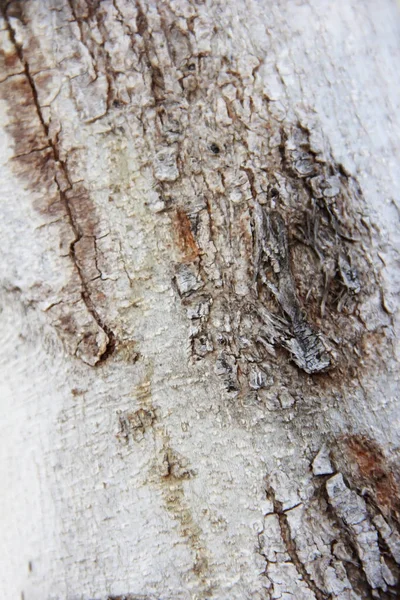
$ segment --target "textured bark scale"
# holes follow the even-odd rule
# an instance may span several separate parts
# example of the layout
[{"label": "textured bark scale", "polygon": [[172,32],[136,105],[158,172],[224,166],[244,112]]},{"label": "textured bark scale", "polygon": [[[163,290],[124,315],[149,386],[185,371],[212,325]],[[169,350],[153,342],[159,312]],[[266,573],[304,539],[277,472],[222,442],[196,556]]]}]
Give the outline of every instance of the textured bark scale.
[{"label": "textured bark scale", "polygon": [[398,9],[388,0],[377,10],[373,3],[339,2],[324,8],[320,2],[274,2],[199,0],[15,0],[1,2],[0,53],[1,200],[2,206],[0,282],[4,339],[0,365],[7,375],[4,382],[5,446],[0,462],[6,490],[2,509],[11,522],[2,525],[8,556],[0,583],[2,597],[30,599],[107,600],[266,599],[327,600],[390,599],[398,595],[400,574],[397,301],[399,292],[397,223],[399,178],[394,165],[399,156],[395,58],[400,56]]}]

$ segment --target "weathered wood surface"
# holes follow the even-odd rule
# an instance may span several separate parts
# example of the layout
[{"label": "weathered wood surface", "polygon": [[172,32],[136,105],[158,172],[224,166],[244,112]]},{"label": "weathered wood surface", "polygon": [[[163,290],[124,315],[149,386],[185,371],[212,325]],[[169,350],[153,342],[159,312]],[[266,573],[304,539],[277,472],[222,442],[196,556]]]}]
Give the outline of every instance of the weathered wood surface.
[{"label": "weathered wood surface", "polygon": [[31,600],[133,598],[172,600],[209,598],[222,600],[395,598],[399,592],[399,363],[398,346],[400,135],[400,13],[395,1],[227,1],[29,0],[1,2],[0,176],[1,385],[1,598]]}]

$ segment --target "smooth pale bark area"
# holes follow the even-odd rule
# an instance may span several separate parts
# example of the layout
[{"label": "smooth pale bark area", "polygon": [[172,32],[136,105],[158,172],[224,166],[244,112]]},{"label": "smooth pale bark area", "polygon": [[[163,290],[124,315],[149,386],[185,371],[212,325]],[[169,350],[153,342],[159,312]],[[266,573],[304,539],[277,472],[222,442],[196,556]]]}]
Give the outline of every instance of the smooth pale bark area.
[{"label": "smooth pale bark area", "polygon": [[399,593],[399,358],[398,349],[400,134],[400,12],[395,0],[288,0],[257,2],[253,0],[28,0],[2,3],[0,108],[1,292],[0,597],[9,600],[192,599],[333,599],[396,598]]}]

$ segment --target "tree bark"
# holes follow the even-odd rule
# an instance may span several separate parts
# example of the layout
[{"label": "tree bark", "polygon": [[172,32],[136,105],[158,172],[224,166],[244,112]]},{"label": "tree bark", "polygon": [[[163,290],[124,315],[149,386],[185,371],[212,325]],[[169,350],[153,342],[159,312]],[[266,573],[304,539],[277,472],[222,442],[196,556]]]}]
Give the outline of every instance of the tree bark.
[{"label": "tree bark", "polygon": [[1,598],[29,600],[339,599],[394,598],[400,593],[398,347],[400,135],[399,97],[400,15],[395,0],[286,1],[259,3],[254,0],[29,0],[1,2],[0,40],[1,212],[1,405],[2,409],[1,478]]}]

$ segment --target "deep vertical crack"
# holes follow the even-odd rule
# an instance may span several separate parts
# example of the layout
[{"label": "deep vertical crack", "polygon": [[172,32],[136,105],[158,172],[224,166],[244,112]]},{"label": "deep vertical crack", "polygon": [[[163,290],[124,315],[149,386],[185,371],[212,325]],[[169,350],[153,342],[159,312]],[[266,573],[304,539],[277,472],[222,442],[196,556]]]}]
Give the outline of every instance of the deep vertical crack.
[{"label": "deep vertical crack", "polygon": [[267,489],[267,494],[273,504],[274,512],[278,517],[281,534],[282,539],[285,545],[287,552],[297,571],[303,580],[318,600],[332,600],[332,594],[324,594],[317,586],[306,570],[305,566],[301,561],[297,553],[295,542],[292,538],[289,525],[286,514],[281,503],[276,498],[273,488],[270,485]]},{"label": "deep vertical crack", "polygon": [[[103,322],[96,309],[92,301],[87,283],[76,258],[75,247],[76,243],[82,238],[77,222],[73,215],[66,193],[61,188],[56,176],[54,178],[62,202],[65,208],[69,223],[76,238],[71,242],[69,253],[77,272],[82,286],[81,297],[87,309],[100,329],[106,334],[108,339],[105,351],[99,357],[98,362],[102,362],[111,355],[115,348],[116,342],[115,336],[108,326]],[[5,4],[1,3],[0,8],[3,15],[8,33],[17,55],[23,67],[23,71],[29,84],[32,93],[33,101],[39,120],[48,141],[48,145],[53,154],[54,162],[59,166],[60,170],[68,183],[70,190],[73,187],[68,175],[68,169],[65,161],[60,157],[57,146],[52,139],[49,132],[49,128],[44,119],[40,105],[36,86],[27,61],[24,57],[24,54],[21,46],[17,41],[14,29],[11,24],[7,13],[8,3]]]}]

